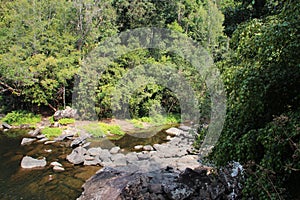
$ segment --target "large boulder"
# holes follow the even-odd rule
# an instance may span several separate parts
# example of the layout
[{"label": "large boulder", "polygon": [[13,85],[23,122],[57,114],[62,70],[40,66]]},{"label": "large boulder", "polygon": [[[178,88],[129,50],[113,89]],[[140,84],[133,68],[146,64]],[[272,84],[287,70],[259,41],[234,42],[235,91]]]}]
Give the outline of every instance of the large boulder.
[{"label": "large boulder", "polygon": [[77,116],[77,110],[67,106],[65,110],[59,110],[54,113],[53,118],[56,121],[60,120],[58,119],[67,118],[76,118]]},{"label": "large boulder", "polygon": [[40,159],[35,159],[29,156],[25,156],[25,158],[24,156],[21,162],[21,167],[24,168],[31,169],[29,168],[45,167],[47,163],[46,160],[46,158]]}]

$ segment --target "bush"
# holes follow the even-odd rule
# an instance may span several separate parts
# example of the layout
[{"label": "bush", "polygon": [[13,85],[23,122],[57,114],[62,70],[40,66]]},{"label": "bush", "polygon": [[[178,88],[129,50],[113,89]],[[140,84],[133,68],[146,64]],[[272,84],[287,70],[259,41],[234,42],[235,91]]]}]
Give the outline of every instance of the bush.
[{"label": "bush", "polygon": [[7,114],[2,120],[2,121],[12,125],[16,125],[17,126],[23,124],[28,124],[32,125],[37,123],[41,121],[41,117],[40,115],[36,115],[32,113],[30,113],[26,111],[12,111],[12,112]]},{"label": "bush", "polygon": [[71,124],[75,123],[75,119],[73,118],[63,118],[59,120],[58,119],[59,124],[64,125]]},{"label": "bush", "polygon": [[48,138],[52,138],[57,137],[62,134],[62,129],[58,128],[55,128],[48,127],[44,128],[41,132],[43,134]]}]

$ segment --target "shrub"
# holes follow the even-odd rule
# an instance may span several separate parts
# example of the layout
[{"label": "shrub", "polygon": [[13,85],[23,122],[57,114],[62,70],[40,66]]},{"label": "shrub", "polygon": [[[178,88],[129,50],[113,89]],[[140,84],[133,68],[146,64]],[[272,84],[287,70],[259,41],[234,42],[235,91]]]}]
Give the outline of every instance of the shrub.
[{"label": "shrub", "polygon": [[71,124],[75,123],[75,119],[73,118],[63,118],[59,120],[58,119],[59,124],[64,125]]},{"label": "shrub", "polygon": [[26,111],[12,111],[12,112],[7,114],[2,120],[2,121],[12,125],[18,125],[16,126],[23,124],[28,124],[32,125],[37,123],[41,121],[41,117],[40,115],[36,115],[32,113],[30,113]]},{"label": "shrub", "polygon": [[55,128],[48,127],[44,128],[41,132],[43,134],[48,138],[51,138],[56,137],[62,134],[62,129],[58,128]]}]

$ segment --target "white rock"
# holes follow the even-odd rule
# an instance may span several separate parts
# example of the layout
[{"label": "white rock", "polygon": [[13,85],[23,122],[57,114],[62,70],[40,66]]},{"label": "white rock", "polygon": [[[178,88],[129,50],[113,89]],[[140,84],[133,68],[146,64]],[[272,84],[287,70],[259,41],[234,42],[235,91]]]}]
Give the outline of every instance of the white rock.
[{"label": "white rock", "polygon": [[41,167],[45,167],[47,163],[46,160],[46,158],[40,159],[35,159],[29,156],[25,156],[25,158],[24,156],[21,162],[21,167],[24,168],[32,168]]}]

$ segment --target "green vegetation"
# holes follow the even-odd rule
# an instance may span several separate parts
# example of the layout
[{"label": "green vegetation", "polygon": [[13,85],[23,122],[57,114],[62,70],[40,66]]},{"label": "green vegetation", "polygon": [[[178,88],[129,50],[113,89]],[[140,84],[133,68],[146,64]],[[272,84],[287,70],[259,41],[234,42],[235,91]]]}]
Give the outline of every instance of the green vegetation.
[{"label": "green vegetation", "polygon": [[105,134],[100,127],[99,123],[89,123],[91,124],[84,125],[77,127],[77,128],[81,129],[86,132],[92,135],[94,136],[92,137],[104,137],[105,135]]},{"label": "green vegetation", "polygon": [[120,126],[116,125],[108,124],[100,122],[101,123],[90,123],[86,125],[79,126],[78,128],[83,130],[92,135],[95,137],[103,137],[106,135],[110,135],[123,136],[125,133],[121,130]]},{"label": "green vegetation", "polygon": [[122,131],[120,126],[118,125],[107,124],[105,123],[100,122],[99,124],[100,128],[105,134],[112,135],[117,135],[122,136],[126,133]]},{"label": "green vegetation", "polygon": [[59,124],[64,125],[66,125],[75,123],[75,119],[73,118],[63,118],[58,120]]},{"label": "green vegetation", "polygon": [[41,133],[43,134],[48,138],[53,138],[57,137],[62,134],[62,130],[61,128],[57,128],[47,127],[43,129],[42,129]]},{"label": "green vegetation", "polygon": [[40,115],[36,115],[32,113],[30,113],[26,111],[13,111],[9,113],[5,116],[5,117],[1,119],[2,121],[7,123],[11,125],[15,125],[17,126],[23,124],[35,125],[37,123],[41,121],[41,117]]},{"label": "green vegetation", "polygon": [[[222,1],[202,0],[170,0],[166,1],[150,0],[135,0],[71,1],[59,0],[51,1],[22,0],[16,1],[2,0],[0,7],[0,113],[8,113],[14,110],[31,110],[56,109],[72,102],[72,96],[86,95],[90,92],[95,95],[91,97],[92,105],[82,101],[75,102],[83,109],[78,110],[83,119],[92,118],[86,110],[96,111],[99,119],[110,117],[116,112],[123,119],[133,118],[132,123],[137,127],[142,128],[143,122],[154,124],[178,123],[179,117],[173,117],[181,113],[181,100],[191,99],[190,93],[181,97],[161,82],[176,83],[178,76],[184,78],[195,93],[195,99],[200,103],[192,108],[201,114],[202,121],[209,121],[212,102],[210,98],[215,95],[209,92],[203,76],[191,66],[190,58],[185,58],[167,49],[138,48],[134,51],[122,55],[108,63],[95,63],[99,66],[106,66],[101,77],[78,84],[78,91],[73,90],[75,73],[80,78],[80,66],[87,61],[86,56],[91,54],[95,49],[100,49],[108,55],[115,54],[115,48],[99,48],[111,36],[132,29],[144,27],[155,27],[166,28],[183,34],[198,42],[212,57],[221,74],[227,96],[227,107],[226,120],[220,139],[209,158],[218,165],[223,165],[233,160],[241,162],[246,169],[246,184],[243,193],[245,199],[292,199],[289,186],[294,177],[299,177],[300,163],[299,155],[300,141],[299,121],[300,97],[300,33],[300,5],[297,1],[261,0],[226,0]],[[122,135],[121,128],[101,123],[82,126],[87,132],[100,137],[106,134]],[[12,124],[35,123],[39,121],[40,117],[21,111],[14,111],[1,120]],[[198,148],[207,131],[202,129],[198,137]],[[164,48],[170,44],[162,39],[159,44]],[[96,86],[89,89],[85,86],[91,85],[91,81],[97,81]],[[186,91],[181,84],[174,85],[182,91]],[[129,40],[128,45],[136,46],[135,41]]]},{"label": "green vegetation", "polygon": [[156,116],[149,117],[145,117],[137,118],[129,120],[129,122],[133,123],[136,128],[144,128],[143,122],[144,123],[148,123],[152,125],[162,125],[173,124],[180,123],[180,115],[171,115],[165,116],[158,114],[154,115]]}]

